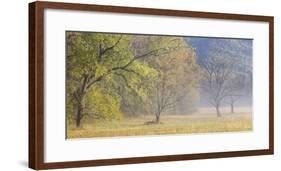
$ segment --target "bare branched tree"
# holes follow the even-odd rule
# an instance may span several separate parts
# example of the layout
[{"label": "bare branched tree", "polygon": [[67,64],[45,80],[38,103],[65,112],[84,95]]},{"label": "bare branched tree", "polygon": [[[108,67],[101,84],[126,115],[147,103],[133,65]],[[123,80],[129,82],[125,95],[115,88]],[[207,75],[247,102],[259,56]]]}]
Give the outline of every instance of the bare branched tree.
[{"label": "bare branched tree", "polygon": [[186,93],[183,90],[180,94],[178,89],[176,89],[172,84],[172,86],[168,83],[167,78],[163,77],[161,78],[159,78],[155,86],[155,90],[154,88],[155,93],[154,100],[153,100],[155,108],[154,115],[155,113],[155,122],[158,123],[160,122],[160,117],[163,112],[167,112],[167,111],[175,109],[176,106],[179,101],[184,97]]},{"label": "bare branched tree", "polygon": [[228,82],[231,78],[234,72],[233,68],[234,64],[232,61],[228,60],[225,58],[218,56],[212,56],[214,57],[210,57],[200,60],[202,61],[199,61],[202,68],[202,75],[203,81],[202,79],[201,87],[206,94],[208,95],[208,99],[211,105],[212,105],[216,108],[216,112],[218,117],[221,117],[220,107],[224,99],[230,95],[230,91]]},{"label": "bare branched tree", "polygon": [[236,72],[231,79],[228,84],[229,90],[229,101],[230,105],[231,113],[234,113],[234,106],[235,102],[237,102],[243,95],[242,93],[245,86],[245,84],[246,76],[240,73],[238,73]]},{"label": "bare branched tree", "polygon": [[194,51],[190,48],[181,40],[179,40],[180,44],[177,47],[177,51],[174,51],[166,55],[162,55],[149,63],[158,67],[158,77],[154,79],[152,84],[151,97],[151,105],[152,111],[155,116],[155,123],[159,123],[161,114],[174,110],[178,104],[187,94],[193,88],[197,86],[196,78],[197,79],[199,78],[195,76],[198,74],[198,69],[197,65],[193,65],[191,61],[196,59],[196,55]]}]

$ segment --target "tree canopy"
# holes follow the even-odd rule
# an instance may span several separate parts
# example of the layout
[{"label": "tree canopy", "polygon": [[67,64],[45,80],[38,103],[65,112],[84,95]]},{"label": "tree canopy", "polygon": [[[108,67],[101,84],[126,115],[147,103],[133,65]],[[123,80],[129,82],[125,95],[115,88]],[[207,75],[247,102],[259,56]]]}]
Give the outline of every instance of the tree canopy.
[{"label": "tree canopy", "polygon": [[[79,127],[84,117],[88,117],[98,119],[121,119],[123,115],[131,115],[139,113],[144,114],[155,114],[158,121],[161,113],[175,107],[178,101],[190,92],[195,91],[198,83],[195,78],[197,69],[195,52],[187,43],[184,39],[179,37],[159,36],[151,36],[116,34],[92,33],[80,32],[66,32],[67,50],[67,70],[66,74],[67,78],[67,112],[69,120],[75,121],[77,127]],[[158,104],[155,106],[151,108],[151,104]]]}]

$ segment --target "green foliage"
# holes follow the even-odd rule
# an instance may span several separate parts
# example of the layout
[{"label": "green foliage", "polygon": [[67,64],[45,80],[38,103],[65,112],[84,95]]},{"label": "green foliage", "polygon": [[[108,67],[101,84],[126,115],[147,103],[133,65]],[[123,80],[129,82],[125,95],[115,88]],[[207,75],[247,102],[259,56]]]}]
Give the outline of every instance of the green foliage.
[{"label": "green foliage", "polygon": [[[133,57],[132,51],[130,47],[130,42],[131,36],[127,35],[106,34],[100,33],[89,33],[71,32],[67,32],[67,103],[67,110],[68,118],[77,120],[75,107],[76,109],[79,104],[83,107],[82,110],[88,108],[85,102],[90,103],[90,99],[85,100],[84,97],[89,95],[89,93],[98,96],[98,91],[94,94],[89,92],[92,88],[96,89],[100,87],[100,81],[109,82],[113,82],[117,80],[113,78],[113,68],[122,66],[128,63]],[[102,103],[102,101],[93,101],[93,105],[98,108],[96,110],[102,118],[120,118],[121,114],[115,109],[109,109],[115,112],[106,111],[105,109],[100,108],[99,102]],[[110,97],[108,94],[104,94],[104,99],[109,101]],[[113,108],[120,103],[113,103],[117,99],[112,100]],[[112,87],[102,87],[104,89],[109,89]],[[112,84],[119,84],[117,83],[109,83]],[[86,114],[83,110],[83,115]],[[116,115],[115,117],[111,115]]]},{"label": "green foliage", "polygon": [[[163,52],[158,54],[158,56],[149,59],[149,65],[154,68],[158,70],[158,75],[157,79],[153,80],[153,89],[149,92],[151,101],[149,105],[153,113],[160,115],[161,113],[168,112],[172,110],[176,110],[179,106],[183,106],[186,108],[192,107],[196,107],[195,103],[197,103],[199,94],[197,90],[198,84],[198,76],[199,68],[196,63],[196,55],[193,49],[189,47],[183,38],[167,37],[162,37],[156,44],[165,47]],[[184,111],[194,111],[197,109],[186,109]]]},{"label": "green foliage", "polygon": [[[187,94],[188,91],[191,94],[197,94],[190,91],[196,91],[197,82],[194,80],[196,67],[196,56],[191,48],[189,48],[183,38],[158,36],[123,35],[119,34],[91,33],[71,32],[67,32],[67,74],[67,116],[69,120],[81,120],[86,117],[92,117],[96,119],[103,119],[108,120],[121,119],[123,115],[144,114],[150,114],[151,110],[149,106],[154,105],[153,109],[158,106],[155,103],[155,91],[160,85],[165,84],[163,97],[168,96],[169,101],[175,100],[182,94]],[[195,96],[189,96],[191,100]]]},{"label": "green foliage", "polygon": [[[90,74],[97,78],[108,73],[113,67],[117,67],[123,65],[133,57],[130,47],[130,42],[131,36],[127,35],[106,34],[100,33],[78,33],[68,32],[68,46],[67,67],[68,77],[72,79],[80,79],[84,75]],[[113,45],[115,48],[110,49]]]},{"label": "green foliage", "polygon": [[89,116],[91,116],[97,119],[110,120],[118,120],[122,119],[123,115],[121,111],[120,110],[120,101],[119,97],[113,94],[110,94],[104,90],[100,88],[94,88],[87,94],[86,99],[86,106],[87,110],[85,112],[89,114]]}]

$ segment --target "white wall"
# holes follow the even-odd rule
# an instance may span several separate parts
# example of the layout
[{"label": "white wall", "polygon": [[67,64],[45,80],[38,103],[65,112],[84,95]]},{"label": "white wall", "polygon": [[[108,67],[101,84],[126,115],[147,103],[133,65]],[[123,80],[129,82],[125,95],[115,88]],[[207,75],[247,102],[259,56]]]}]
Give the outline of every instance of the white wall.
[{"label": "white wall", "polygon": [[[28,135],[27,131],[28,119],[28,4],[29,0],[2,0],[0,6],[0,81],[0,153],[0,170],[27,170],[27,141]],[[275,103],[275,156],[242,157],[222,159],[214,159],[190,161],[172,162],[131,165],[98,167],[94,168],[97,171],[104,171],[115,170],[130,171],[157,170],[166,171],[175,170],[179,171],[184,170],[214,170],[218,171],[257,170],[280,170],[281,152],[281,123],[277,123],[281,118],[279,114],[281,111],[281,105],[277,104],[281,102],[281,94],[280,90],[281,78],[281,61],[280,57],[281,53],[278,48],[281,44],[280,40],[281,20],[280,6],[277,0],[216,0],[159,0],[155,1],[149,0],[78,0],[82,3],[90,3],[114,5],[177,9],[188,10],[251,14],[258,15],[270,15],[275,16]],[[93,168],[79,168],[71,170],[93,170]],[[73,0],[67,0],[69,1],[76,2]]]}]

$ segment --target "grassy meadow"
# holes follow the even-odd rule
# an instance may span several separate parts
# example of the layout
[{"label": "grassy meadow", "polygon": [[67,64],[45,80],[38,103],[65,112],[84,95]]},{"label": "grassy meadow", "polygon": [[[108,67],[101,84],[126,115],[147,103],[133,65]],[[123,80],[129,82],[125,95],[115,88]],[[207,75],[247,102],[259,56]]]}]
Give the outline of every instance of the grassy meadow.
[{"label": "grassy meadow", "polygon": [[161,122],[158,124],[146,124],[146,122],[154,119],[153,115],[140,116],[136,117],[125,117],[121,120],[109,121],[102,121],[100,120],[85,122],[77,129],[74,124],[69,124],[67,127],[67,138],[71,139],[76,138],[109,137],[126,136],[152,135],[173,134],[183,134],[202,133],[223,132],[252,131],[252,115],[251,108],[241,107],[239,108],[235,108],[236,113],[232,114],[229,112],[229,108],[222,108],[222,117],[217,117],[215,112],[213,108],[202,108],[196,113],[188,115],[175,115],[163,114],[161,117]]}]

